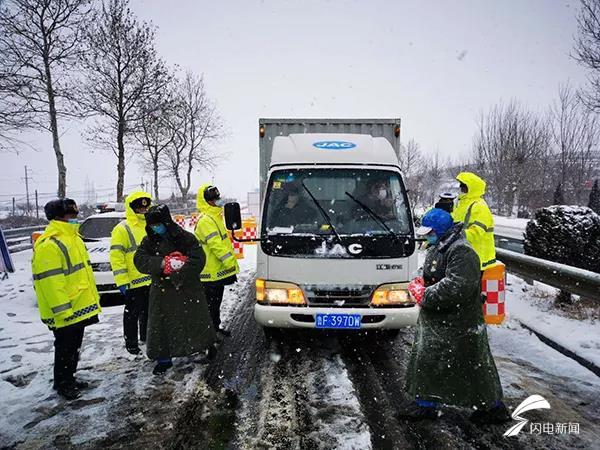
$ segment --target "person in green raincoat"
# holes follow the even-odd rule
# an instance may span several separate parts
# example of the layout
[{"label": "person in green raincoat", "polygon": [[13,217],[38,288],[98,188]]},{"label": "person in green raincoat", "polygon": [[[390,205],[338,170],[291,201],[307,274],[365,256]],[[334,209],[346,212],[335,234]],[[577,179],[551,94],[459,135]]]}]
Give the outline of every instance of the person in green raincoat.
[{"label": "person in green raincoat", "polygon": [[412,420],[437,419],[440,405],[445,404],[466,407],[473,411],[469,419],[476,423],[500,423],[511,419],[502,400],[503,393],[495,363],[490,350],[482,308],[479,258],[465,237],[462,224],[455,225],[450,213],[435,207],[425,215],[417,234],[426,235],[430,245],[423,268],[423,276],[410,282],[409,291],[421,308],[407,372],[407,391],[415,400],[400,414],[401,418]]},{"label": "person in green raincoat", "polygon": [[167,205],[152,206],[146,214],[146,227],[147,235],[143,239],[134,256],[134,264],[139,272],[150,275],[153,279],[150,287],[146,351],[148,358],[158,361],[152,373],[157,375],[165,373],[172,365],[172,357],[187,356],[200,352],[207,352],[209,358],[214,357],[216,337],[199,277],[205,262],[205,255],[194,235],[184,230],[173,222]]}]

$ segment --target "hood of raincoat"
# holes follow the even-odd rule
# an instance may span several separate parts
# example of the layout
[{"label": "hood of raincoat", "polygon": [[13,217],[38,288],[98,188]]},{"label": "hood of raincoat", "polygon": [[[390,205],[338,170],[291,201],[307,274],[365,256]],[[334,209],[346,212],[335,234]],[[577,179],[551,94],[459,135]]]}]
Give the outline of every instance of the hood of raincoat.
[{"label": "hood of raincoat", "polygon": [[205,200],[204,196],[205,190],[213,184],[206,183],[201,185],[197,192],[197,208],[200,213],[212,216],[213,217],[221,217],[223,213],[223,208],[221,207],[211,205]]},{"label": "hood of raincoat", "polygon": [[126,220],[134,224],[140,221],[145,222],[145,218],[140,218],[135,212],[131,206],[132,202],[140,198],[148,198],[152,201],[151,195],[146,192],[142,191],[131,192],[125,199],[126,215]]},{"label": "hood of raincoat", "polygon": [[468,188],[468,193],[459,195],[459,198],[476,198],[481,197],[485,194],[486,186],[486,182],[474,173],[468,172],[462,172],[455,178],[460,182],[464,183]]}]

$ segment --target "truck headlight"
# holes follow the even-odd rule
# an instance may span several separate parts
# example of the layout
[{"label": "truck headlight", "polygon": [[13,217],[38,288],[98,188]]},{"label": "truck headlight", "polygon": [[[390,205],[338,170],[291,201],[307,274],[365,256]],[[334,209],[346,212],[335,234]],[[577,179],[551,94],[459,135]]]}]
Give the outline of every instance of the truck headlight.
[{"label": "truck headlight", "polygon": [[302,290],[296,285],[292,283],[269,281],[261,279],[256,279],[256,294],[257,302],[261,304],[282,305],[307,305]]},{"label": "truck headlight", "polygon": [[407,288],[407,283],[393,283],[391,284],[385,284],[378,287],[373,294],[371,301],[371,306],[408,306],[416,304],[410,297]]}]

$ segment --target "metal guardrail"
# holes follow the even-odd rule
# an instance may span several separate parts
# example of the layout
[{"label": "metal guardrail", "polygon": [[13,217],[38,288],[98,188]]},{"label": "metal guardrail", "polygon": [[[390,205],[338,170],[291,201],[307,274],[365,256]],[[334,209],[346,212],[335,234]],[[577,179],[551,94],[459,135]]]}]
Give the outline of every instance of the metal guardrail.
[{"label": "metal guardrail", "polygon": [[12,253],[32,248],[31,235],[33,232],[45,230],[46,225],[35,226],[7,229],[3,231],[9,251]]},{"label": "metal guardrail", "polygon": [[496,252],[497,258],[505,264],[507,270],[518,275],[541,282],[550,286],[570,292],[574,294],[600,301],[600,274],[582,269],[530,256],[525,255],[500,248],[496,248]]},{"label": "metal guardrail", "polygon": [[7,239],[24,237],[25,236],[30,236],[32,232],[39,231],[43,231],[47,225],[36,225],[38,226],[23,227],[21,228],[3,229],[4,234]]}]

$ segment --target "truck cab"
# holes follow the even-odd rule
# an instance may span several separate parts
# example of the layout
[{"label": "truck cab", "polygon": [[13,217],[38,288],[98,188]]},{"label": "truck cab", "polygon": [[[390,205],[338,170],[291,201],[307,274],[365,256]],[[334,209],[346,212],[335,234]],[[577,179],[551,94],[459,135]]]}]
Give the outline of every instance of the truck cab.
[{"label": "truck cab", "polygon": [[388,139],[367,134],[347,133],[293,133],[274,137],[262,192],[260,239],[257,255],[256,301],[254,315],[257,322],[267,328],[308,328],[395,329],[415,325],[420,309],[409,296],[407,285],[417,268],[413,222],[406,192],[396,153]]}]

